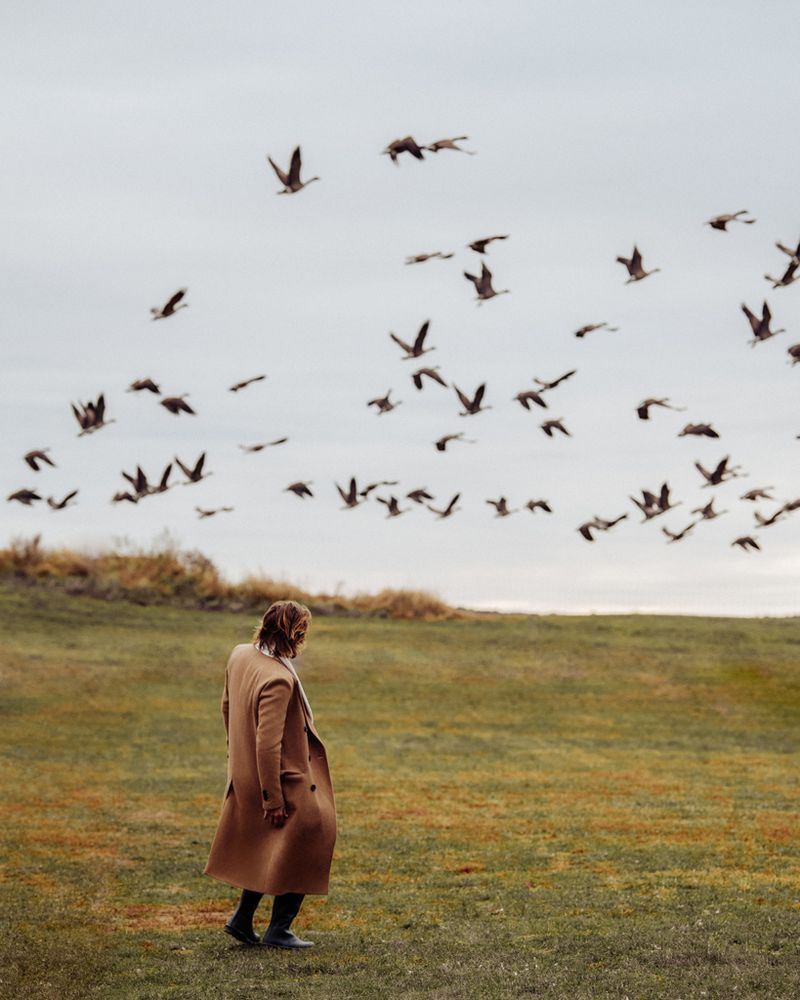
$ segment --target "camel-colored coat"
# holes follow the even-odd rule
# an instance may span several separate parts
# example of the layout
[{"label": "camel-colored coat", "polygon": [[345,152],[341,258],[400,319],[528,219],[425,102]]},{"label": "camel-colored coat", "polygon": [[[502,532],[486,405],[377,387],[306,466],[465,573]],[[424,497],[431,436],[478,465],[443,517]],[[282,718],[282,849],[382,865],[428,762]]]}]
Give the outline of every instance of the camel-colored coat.
[{"label": "camel-colored coat", "polygon": [[[308,720],[297,683],[290,670],[277,658],[265,655],[251,643],[235,645],[227,665],[222,707],[228,742],[228,773],[218,826],[203,873],[239,888],[275,895],[287,892],[327,895],[330,869],[337,829],[335,803],[325,748],[313,724]],[[288,815],[281,827],[273,825],[266,810],[284,805]]]}]

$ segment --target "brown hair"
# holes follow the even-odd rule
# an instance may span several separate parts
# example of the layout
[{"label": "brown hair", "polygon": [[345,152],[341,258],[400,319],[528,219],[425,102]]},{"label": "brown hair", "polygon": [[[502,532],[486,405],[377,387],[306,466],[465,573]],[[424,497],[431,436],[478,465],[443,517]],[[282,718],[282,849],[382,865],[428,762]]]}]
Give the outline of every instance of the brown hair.
[{"label": "brown hair", "polygon": [[277,655],[293,658],[305,641],[305,637],[311,622],[311,612],[305,605],[291,600],[282,600],[274,602],[268,607],[254,633],[253,640],[258,647],[262,645],[269,649],[273,649]]}]

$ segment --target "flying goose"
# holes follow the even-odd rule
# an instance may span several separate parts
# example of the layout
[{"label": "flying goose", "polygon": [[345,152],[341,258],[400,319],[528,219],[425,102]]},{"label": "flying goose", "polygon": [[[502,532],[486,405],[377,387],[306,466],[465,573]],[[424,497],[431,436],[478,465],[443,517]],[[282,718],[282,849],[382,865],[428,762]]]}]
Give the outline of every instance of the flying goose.
[{"label": "flying goose", "polygon": [[153,320],[163,319],[173,315],[180,309],[188,307],[188,303],[182,302],[182,300],[188,292],[188,288],[181,288],[161,307],[151,307],[150,311],[152,315]]},{"label": "flying goose", "polygon": [[156,394],[160,394],[160,388],[151,378],[144,378],[133,381],[126,390],[128,392],[136,392],[146,390]]},{"label": "flying goose", "polygon": [[377,406],[377,414],[380,415],[393,409],[402,402],[402,400],[390,401],[389,397],[392,391],[390,388],[384,396],[375,398],[367,402],[367,406]]},{"label": "flying goose", "polygon": [[431,500],[435,497],[427,491],[426,488],[418,488],[407,493],[406,497],[420,504],[425,500]]},{"label": "flying goose", "polygon": [[575,331],[574,336],[578,338],[583,338],[589,333],[601,329],[605,329],[611,332],[615,332],[619,330],[619,328],[615,326],[611,326],[605,321],[600,323],[593,323],[587,324]]},{"label": "flying goose", "polygon": [[453,440],[461,440],[467,443],[476,443],[476,439],[465,439],[463,432],[458,432],[458,433],[446,435],[436,441],[435,446],[438,451],[444,452],[448,443]]},{"label": "flying goose", "polygon": [[544,421],[539,425],[547,435],[549,437],[554,437],[554,432],[556,429],[561,431],[565,436],[572,436],[563,424],[562,422],[564,418],[557,418]]},{"label": "flying goose", "polygon": [[50,496],[47,499],[48,506],[54,510],[60,510],[65,508],[69,505],[71,500],[78,494],[79,490],[77,489],[64,496],[62,500],[56,501],[54,497]]},{"label": "flying goose", "polygon": [[531,402],[535,403],[541,407],[547,408],[547,404],[538,390],[523,390],[512,397],[512,401],[519,401],[522,406],[527,410],[531,410]]},{"label": "flying goose", "polygon": [[285,443],[290,439],[287,437],[283,437],[269,442],[258,443],[253,445],[239,445],[239,448],[248,453],[255,453],[260,451],[267,447]]},{"label": "flying goose", "polygon": [[700,521],[691,521],[686,527],[679,532],[675,533],[662,525],[661,531],[667,536],[669,542],[675,542],[684,538],[694,527]]},{"label": "flying goose", "polygon": [[678,407],[670,404],[668,396],[664,398],[648,398],[644,400],[636,407],[636,411],[640,419],[645,420],[650,419],[649,410],[652,406],[659,406],[678,411],[684,411],[687,407]]},{"label": "flying goose", "polygon": [[760,547],[753,537],[749,535],[744,536],[741,536],[735,539],[731,544],[741,546],[742,550],[747,551],[752,548],[760,551]]},{"label": "flying goose", "polygon": [[459,509],[456,505],[461,493],[456,493],[452,498],[446,508],[440,509],[435,508],[429,504],[426,504],[426,507],[441,518],[445,518],[451,516],[455,511]]},{"label": "flying goose", "polygon": [[730,479],[738,477],[736,470],[741,469],[741,465],[729,467],[727,466],[730,456],[725,456],[712,471],[706,470],[699,461],[695,461],[694,465],[707,481],[703,483],[701,488],[711,485],[717,485]]},{"label": "flying goose", "polygon": [[754,511],[754,518],[758,526],[765,527],[773,524],[785,513],[785,509],[782,505],[774,511],[773,514],[768,517],[764,517],[759,511]]},{"label": "flying goose", "polygon": [[452,258],[455,253],[444,253],[437,251],[438,252],[424,253],[406,257],[405,264],[408,265],[421,263],[433,259],[440,259],[444,260]]},{"label": "flying goose", "polygon": [[464,141],[468,140],[468,136],[457,136],[457,137],[438,140],[421,148],[435,153],[443,149],[450,149],[463,152],[469,155],[475,155],[475,151],[467,151],[455,144],[460,141]]},{"label": "flying goose", "polygon": [[479,304],[483,301],[504,293],[509,293],[510,289],[495,290],[492,285],[492,274],[485,264],[485,262],[481,262],[481,276],[474,275],[465,271],[464,276],[474,284],[477,293],[476,298]]},{"label": "flying goose", "polygon": [[548,382],[535,377],[532,379],[540,386],[542,391],[549,390],[554,388],[577,372],[578,371],[574,369],[570,370],[553,381]]},{"label": "flying goose", "polygon": [[614,519],[608,520],[596,516],[578,526],[577,531],[588,541],[595,541],[592,531],[605,531],[609,530],[623,519],[627,518],[627,512]]},{"label": "flying goose", "polygon": [[473,415],[484,410],[490,409],[492,405],[480,406],[485,392],[486,383],[482,383],[476,390],[472,400],[466,395],[453,383],[453,386],[465,410],[459,412],[459,415]]},{"label": "flying goose", "polygon": [[507,505],[507,501],[506,497],[502,496],[498,500],[487,499],[486,503],[493,505],[496,510],[495,517],[506,516],[519,510],[520,509],[509,509]]},{"label": "flying goose", "polygon": [[398,166],[398,156],[405,151],[419,160],[424,160],[422,149],[410,135],[403,138],[394,140],[388,144],[386,148],[382,151],[381,155],[388,155],[394,164]]},{"label": "flying goose", "polygon": [[139,497],[127,491],[117,491],[111,499],[112,504],[124,501],[128,501],[134,504],[138,502]]},{"label": "flying goose", "polygon": [[628,269],[629,277],[625,283],[627,284],[632,282],[641,280],[653,273],[660,271],[660,268],[655,268],[649,271],[644,271],[642,263],[642,257],[638,248],[634,245],[631,258],[627,258],[620,256],[616,257],[617,262],[621,263]]},{"label": "flying goose", "polygon": [[369,484],[359,491],[359,495],[367,498],[368,494],[383,485],[397,485],[398,481],[388,481],[384,480],[382,481],[374,482]]},{"label": "flying goose", "polygon": [[535,513],[537,509],[541,509],[546,512],[552,513],[552,509],[547,500],[541,499],[529,499],[524,506],[533,513]]},{"label": "flying goose", "polygon": [[40,467],[39,463],[43,462],[55,468],[55,464],[46,453],[51,449],[45,448],[43,449],[35,449],[28,452],[23,456],[25,462],[35,471],[40,471]]},{"label": "flying goose", "polygon": [[448,384],[438,373],[439,366],[432,367],[422,367],[413,372],[411,376],[416,387],[420,391],[423,387],[423,376],[426,376],[432,380],[447,388]]},{"label": "flying goose", "polygon": [[716,216],[704,223],[714,229],[723,231],[727,231],[726,227],[728,223],[736,221],[746,224],[753,224],[757,220],[753,218],[747,219],[739,218],[750,213],[746,210],[741,210],[734,213],[727,213]]},{"label": "flying goose", "polygon": [[344,502],[344,507],[340,509],[351,509],[366,501],[365,497],[359,497],[357,490],[355,477],[351,477],[348,490],[346,493],[338,483],[335,484],[340,495]]},{"label": "flying goose", "polygon": [[429,329],[430,321],[426,320],[422,325],[412,346],[408,344],[391,331],[389,335],[407,354],[402,360],[406,360],[418,357],[425,353],[435,349],[435,347],[423,347],[424,341]]},{"label": "flying goose", "polygon": [[74,415],[81,428],[78,437],[90,433],[115,421],[115,417],[109,420],[105,420],[105,403],[104,394],[102,393],[98,396],[96,404],[91,402],[74,404],[70,404]]},{"label": "flying goose", "polygon": [[206,456],[206,452],[202,452],[193,469],[189,468],[185,465],[175,456],[175,460],[181,470],[188,479],[183,485],[187,485],[198,482],[214,473],[211,472],[203,472],[203,468]]},{"label": "flying goose", "polygon": [[788,347],[787,352],[790,356],[791,360],[788,364],[793,365],[800,362],[800,343]]},{"label": "flying goose", "polygon": [[184,401],[186,394],[182,394],[181,396],[165,397],[158,402],[170,412],[177,415],[181,412],[185,412],[189,414],[196,415],[196,411],[187,403]]},{"label": "flying goose", "polygon": [[472,250],[480,254],[488,254],[487,247],[489,243],[498,240],[504,240],[509,238],[509,234],[503,235],[496,235],[476,240],[467,245],[467,248]]},{"label": "flying goose", "polygon": [[771,313],[767,302],[764,300],[762,308],[762,316],[759,318],[750,310],[746,304],[742,303],[741,308],[749,320],[754,337],[749,343],[753,346],[758,343],[766,340],[782,332],[787,332],[783,328],[776,330],[770,330]]},{"label": "flying goose", "polygon": [[726,510],[720,511],[716,511],[713,509],[714,499],[711,499],[705,506],[691,510],[691,513],[701,515],[701,519],[712,519],[723,514],[729,512]]},{"label": "flying goose", "polygon": [[398,499],[392,494],[388,500],[382,497],[376,497],[376,500],[386,505],[388,509],[387,517],[393,517],[409,511],[412,508],[400,509]]},{"label": "flying goose", "polygon": [[284,489],[284,491],[290,491],[295,495],[302,499],[306,496],[312,497],[313,493],[310,488],[310,484],[314,481],[298,481],[291,484]]},{"label": "flying goose", "polygon": [[38,501],[43,498],[33,490],[24,488],[7,495],[7,501],[13,501],[15,500],[24,505],[31,506],[34,501]]},{"label": "flying goose", "polygon": [[306,181],[300,181],[301,161],[301,154],[300,145],[293,150],[288,175],[267,155],[267,159],[280,181],[284,186],[277,194],[297,193],[310,183],[322,179],[316,175]]},{"label": "flying goose", "polygon": [[205,509],[195,505],[194,510],[198,512],[199,519],[211,517],[220,512],[232,512],[235,508],[231,506],[227,506],[211,509]]},{"label": "flying goose", "polygon": [[671,509],[680,505],[683,502],[671,503],[669,496],[670,490],[666,481],[662,485],[660,493],[656,495],[647,490],[642,489],[643,500],[641,501],[632,496],[629,497],[640,510],[644,516],[642,523]]},{"label": "flying goose", "polygon": [[254,383],[263,380],[267,377],[264,373],[259,375],[255,376],[239,382],[229,387],[229,391],[233,392],[237,392]]},{"label": "flying goose", "polygon": [[769,281],[772,285],[773,289],[787,286],[795,282],[800,277],[796,272],[800,266],[800,262],[796,258],[792,258],[786,267],[783,274],[780,278],[776,278],[768,274],[764,275],[765,279]]},{"label": "flying goose", "polygon": [[763,488],[755,488],[748,491],[741,495],[740,499],[754,502],[760,499],[769,500],[775,500],[775,498],[766,491],[775,489],[774,485]]},{"label": "flying goose", "polygon": [[711,425],[707,423],[687,423],[683,429],[678,433],[677,437],[686,436],[704,436],[712,438],[720,438],[719,433],[715,431]]}]

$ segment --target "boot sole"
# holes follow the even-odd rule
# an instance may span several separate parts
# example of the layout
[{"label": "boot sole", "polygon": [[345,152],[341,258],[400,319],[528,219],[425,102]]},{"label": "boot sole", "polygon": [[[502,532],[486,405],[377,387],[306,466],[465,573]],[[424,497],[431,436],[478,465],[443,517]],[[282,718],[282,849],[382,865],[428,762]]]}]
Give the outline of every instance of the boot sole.
[{"label": "boot sole", "polygon": [[261,943],[261,939],[256,936],[254,940],[250,938],[236,928],[226,924],[223,928],[225,932],[244,944],[251,945],[256,945]]}]

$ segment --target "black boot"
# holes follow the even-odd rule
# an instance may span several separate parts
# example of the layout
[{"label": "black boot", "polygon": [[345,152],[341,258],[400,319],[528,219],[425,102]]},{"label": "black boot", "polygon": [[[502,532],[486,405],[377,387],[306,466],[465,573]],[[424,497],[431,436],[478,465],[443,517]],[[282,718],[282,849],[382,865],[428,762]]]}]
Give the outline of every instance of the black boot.
[{"label": "black boot", "polygon": [[263,894],[251,890],[243,889],[239,902],[232,916],[224,927],[225,931],[243,943],[252,945],[259,944],[261,940],[253,928],[253,916]]},{"label": "black boot", "polygon": [[313,946],[314,942],[302,940],[295,935],[289,928],[291,923],[299,911],[304,895],[299,893],[285,893],[274,897],[272,913],[270,925],[264,934],[261,943],[266,946],[289,948],[304,948]]}]

